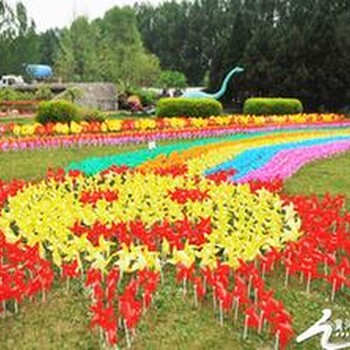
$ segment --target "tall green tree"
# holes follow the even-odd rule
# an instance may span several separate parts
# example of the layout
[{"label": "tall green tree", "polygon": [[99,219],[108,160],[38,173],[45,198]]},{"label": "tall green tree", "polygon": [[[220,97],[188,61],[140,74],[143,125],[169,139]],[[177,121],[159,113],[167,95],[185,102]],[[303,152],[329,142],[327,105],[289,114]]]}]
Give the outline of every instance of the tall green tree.
[{"label": "tall green tree", "polygon": [[52,66],[53,66],[59,49],[59,43],[60,31],[56,29],[50,29],[39,35],[39,47],[40,63],[46,64]]},{"label": "tall green tree", "polygon": [[151,84],[157,79],[159,72],[159,62],[155,55],[148,54],[144,48],[138,28],[134,11],[128,7],[121,8],[115,7],[106,13],[104,17],[90,23],[87,19],[82,17],[75,20],[70,27],[64,30],[60,37],[58,54],[55,62],[58,75],[65,80],[88,81],[107,81],[119,83],[126,87]]},{"label": "tall green tree", "polygon": [[210,88],[215,89],[219,86],[226,72],[235,65],[243,65],[246,69],[245,73],[235,79],[226,98],[239,93],[247,95],[293,96],[301,98],[309,110],[325,109],[336,110],[350,104],[349,99],[350,76],[349,61],[349,28],[350,0],[185,0],[177,3],[173,1],[154,6],[147,4],[136,6],[138,24],[146,47],[159,57],[163,68],[184,71],[190,84],[197,86],[209,72]]},{"label": "tall green tree", "polygon": [[24,64],[29,63],[36,62],[39,53],[38,46],[38,39],[36,32],[35,23],[28,16],[27,11],[23,3],[19,2],[16,4],[15,8],[10,8],[6,1],[2,1],[0,8],[0,52],[1,56],[0,69],[0,74],[24,74]]}]

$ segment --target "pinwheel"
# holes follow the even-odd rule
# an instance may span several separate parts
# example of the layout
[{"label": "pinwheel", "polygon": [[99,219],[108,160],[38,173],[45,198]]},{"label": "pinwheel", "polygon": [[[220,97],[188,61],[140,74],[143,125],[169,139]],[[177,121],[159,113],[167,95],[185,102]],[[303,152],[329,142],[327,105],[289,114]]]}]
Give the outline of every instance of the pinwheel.
[{"label": "pinwheel", "polygon": [[246,339],[248,335],[248,327],[258,329],[259,327],[260,322],[260,318],[258,314],[258,312],[255,306],[253,305],[252,305],[245,310],[245,317],[243,335],[243,339]]},{"label": "pinwheel", "polygon": [[87,271],[86,275],[86,279],[85,286],[88,287],[93,287],[96,285],[102,284],[101,283],[103,279],[103,276],[101,271],[96,269],[91,268]]},{"label": "pinwheel", "polygon": [[194,264],[194,262],[190,263],[188,260],[186,263],[178,263],[176,267],[177,267],[177,271],[176,278],[178,283],[182,282],[183,286],[183,295],[185,296],[187,293],[187,282],[193,278]]},{"label": "pinwheel", "polygon": [[125,289],[124,293],[119,297],[119,308],[120,316],[124,321],[125,332],[127,341],[128,347],[130,347],[130,341],[129,330],[134,330],[140,318],[142,310],[142,303],[136,299],[136,294],[139,287],[136,280],[131,280]]},{"label": "pinwheel", "polygon": [[220,322],[222,326],[223,324],[223,313],[229,311],[232,307],[233,299],[232,295],[224,286],[219,280],[214,281],[213,290],[213,297],[217,299],[219,302]]},{"label": "pinwheel", "polygon": [[348,272],[349,274],[349,269],[348,265],[349,263],[347,259],[343,257],[343,262],[337,266],[334,267],[331,272],[327,277],[327,281],[331,284],[332,287],[331,292],[331,301],[334,301],[336,292],[340,290],[344,285],[348,283],[347,278]]},{"label": "pinwheel", "polygon": [[293,328],[292,328],[290,323],[286,322],[283,322],[276,324],[273,329],[276,337],[276,340],[275,349],[281,349],[281,350],[285,349],[290,341],[294,335],[295,334]]},{"label": "pinwheel", "polygon": [[238,318],[238,316],[239,310],[242,305],[246,305],[249,301],[248,296],[248,287],[244,280],[240,277],[236,275],[235,278],[235,285],[232,294],[235,305],[234,320],[236,322]]},{"label": "pinwheel", "polygon": [[81,274],[79,267],[78,261],[76,260],[75,262],[62,264],[61,276],[63,280],[66,280],[67,286],[67,291],[69,290],[70,280],[80,276]]},{"label": "pinwheel", "polygon": [[104,330],[106,333],[107,337],[106,337],[109,345],[116,345],[118,340],[117,335],[117,319],[115,315],[113,307],[111,306],[104,307],[102,303],[98,302],[89,308],[93,315],[90,324],[90,328],[94,328],[97,326]]}]

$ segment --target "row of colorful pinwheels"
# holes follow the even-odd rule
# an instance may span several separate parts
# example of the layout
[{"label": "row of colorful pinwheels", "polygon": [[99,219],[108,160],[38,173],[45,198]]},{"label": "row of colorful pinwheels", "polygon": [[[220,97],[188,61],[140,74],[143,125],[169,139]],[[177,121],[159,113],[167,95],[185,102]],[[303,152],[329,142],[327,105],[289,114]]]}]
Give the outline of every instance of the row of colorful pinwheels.
[{"label": "row of colorful pinwheels", "polygon": [[119,132],[126,132],[171,130],[198,129],[216,127],[258,127],[280,125],[299,125],[308,124],[331,123],[345,121],[343,115],[329,114],[298,114],[294,115],[274,116],[263,117],[259,116],[232,115],[230,116],[215,116],[208,118],[186,118],[182,117],[176,118],[153,118],[121,119],[108,119],[103,122],[73,122],[69,124],[59,123],[49,123],[45,125],[38,123],[29,123],[22,125],[14,123],[4,124],[0,126],[0,134],[19,136],[29,136],[36,135],[40,136],[57,135],[80,134]]}]

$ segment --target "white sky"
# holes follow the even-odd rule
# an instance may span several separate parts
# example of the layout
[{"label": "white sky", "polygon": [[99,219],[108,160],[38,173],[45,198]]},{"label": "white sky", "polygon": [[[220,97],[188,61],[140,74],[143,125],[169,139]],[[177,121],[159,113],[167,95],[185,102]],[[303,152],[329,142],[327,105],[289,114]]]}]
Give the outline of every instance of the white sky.
[{"label": "white sky", "polygon": [[[71,23],[78,16],[83,15],[93,19],[94,18],[100,17],[109,9],[114,6],[133,5],[136,0],[20,0],[26,6],[29,16],[34,19],[38,31],[44,31],[47,29],[56,27],[61,28]],[[7,0],[6,2],[14,6],[19,0]],[[162,0],[147,0],[151,3],[158,3]],[[138,0],[139,3],[146,0]]]}]

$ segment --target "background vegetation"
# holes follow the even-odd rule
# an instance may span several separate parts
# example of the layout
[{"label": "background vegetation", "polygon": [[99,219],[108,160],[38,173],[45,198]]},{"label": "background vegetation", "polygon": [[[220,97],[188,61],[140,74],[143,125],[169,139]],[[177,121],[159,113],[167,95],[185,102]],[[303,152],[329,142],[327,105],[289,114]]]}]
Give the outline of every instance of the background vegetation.
[{"label": "background vegetation", "polygon": [[226,72],[234,65],[243,65],[246,69],[245,73],[237,77],[228,92],[226,100],[236,97],[236,102],[251,96],[293,97],[301,99],[307,111],[350,111],[350,0],[201,0],[165,1],[158,5],[143,3],[133,7],[113,8],[101,18],[91,22],[83,17],[77,18],[71,26],[61,30],[51,29],[44,33],[37,33],[35,25],[28,17],[25,7],[20,3],[14,8],[10,9],[5,0],[0,0],[0,75],[23,73],[22,63],[46,63],[54,66],[56,75],[64,80],[89,81],[110,81],[119,83],[123,88],[154,85],[158,79],[161,69],[183,72],[189,85],[209,84],[212,90],[217,88]]}]

